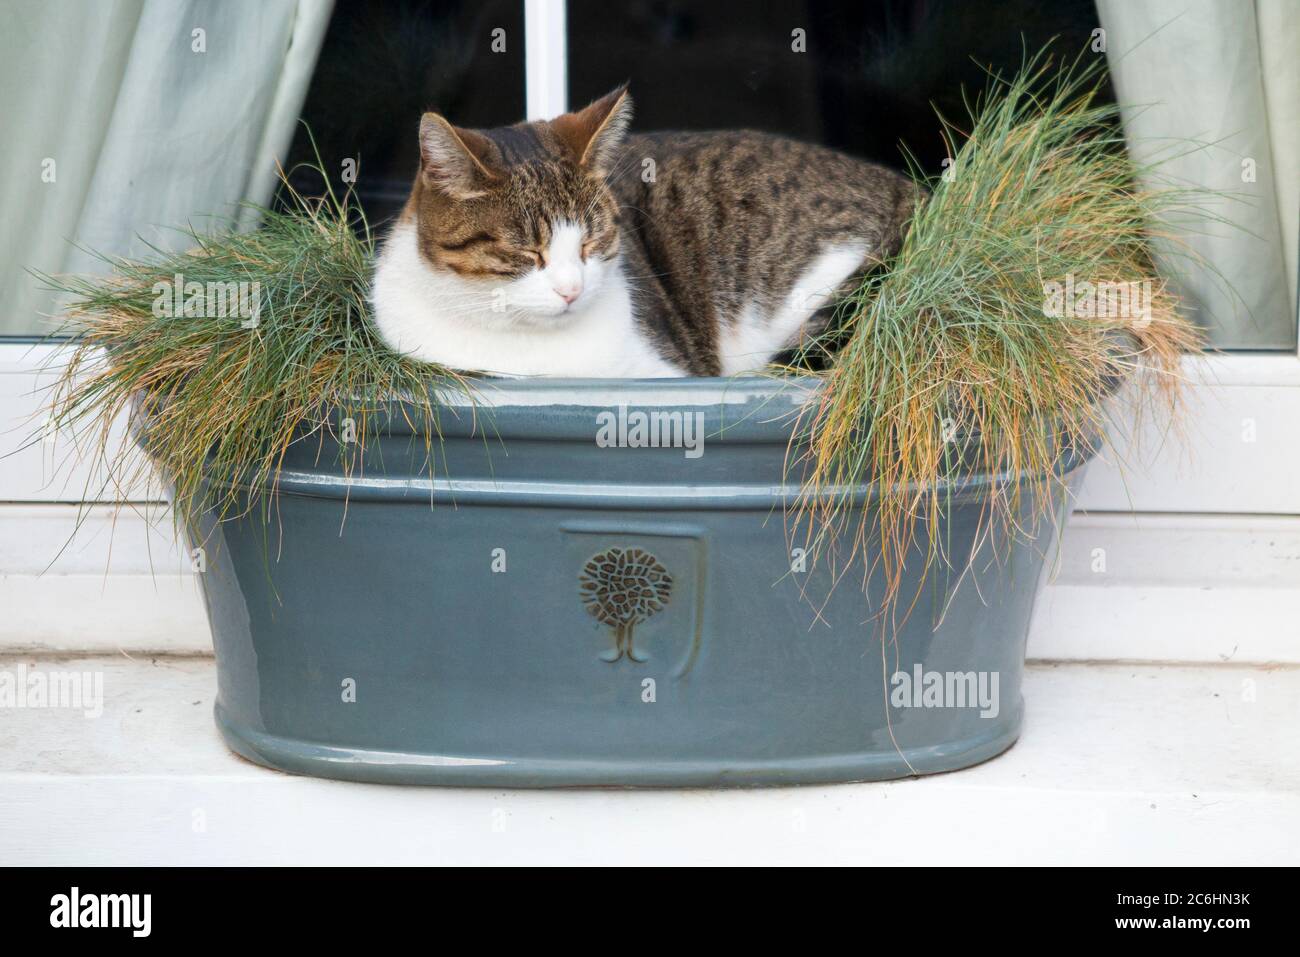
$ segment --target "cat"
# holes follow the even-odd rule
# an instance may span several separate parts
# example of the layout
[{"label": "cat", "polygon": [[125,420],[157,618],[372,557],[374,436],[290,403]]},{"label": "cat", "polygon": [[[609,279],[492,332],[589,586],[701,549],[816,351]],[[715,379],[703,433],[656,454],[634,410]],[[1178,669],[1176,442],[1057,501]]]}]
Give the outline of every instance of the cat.
[{"label": "cat", "polygon": [[578,111],[554,119],[487,130],[459,129],[434,112],[423,115],[419,128],[420,164],[409,199],[380,248],[371,294],[375,327],[389,348],[415,359],[477,373],[507,376],[635,377],[726,376],[756,370],[825,327],[836,297],[852,289],[865,272],[897,251],[919,190],[903,174],[818,146],[753,131],[627,133],[633,105],[625,85]]}]

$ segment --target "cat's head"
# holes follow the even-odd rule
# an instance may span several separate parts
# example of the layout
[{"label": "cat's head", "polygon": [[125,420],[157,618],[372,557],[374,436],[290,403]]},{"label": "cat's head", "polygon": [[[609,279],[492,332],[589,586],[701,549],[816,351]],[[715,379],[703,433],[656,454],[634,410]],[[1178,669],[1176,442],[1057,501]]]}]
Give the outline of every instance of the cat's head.
[{"label": "cat's head", "polygon": [[599,293],[619,253],[618,208],[607,182],[631,116],[631,100],[624,86],[576,112],[549,120],[487,130],[458,129],[437,113],[425,113],[420,124],[420,170],[412,197],[421,253],[431,269],[448,271],[482,288],[485,297],[491,297],[503,322],[552,323],[577,313]]}]

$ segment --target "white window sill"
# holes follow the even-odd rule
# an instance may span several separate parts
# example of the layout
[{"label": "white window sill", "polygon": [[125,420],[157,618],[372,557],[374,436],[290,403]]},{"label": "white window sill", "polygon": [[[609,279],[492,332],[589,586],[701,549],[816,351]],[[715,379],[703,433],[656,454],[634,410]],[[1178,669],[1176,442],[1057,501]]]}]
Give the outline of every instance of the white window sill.
[{"label": "white window sill", "polygon": [[[98,720],[67,711],[9,710],[0,723],[0,858],[13,865],[508,864],[865,864],[1296,865],[1300,856],[1294,837],[1300,814],[1299,669],[1228,666],[1034,665],[1026,678],[1027,720],[1022,740],[1003,756],[966,771],[892,783],[741,791],[519,791],[386,787],[293,777],[254,766],[227,752],[212,723],[214,673],[211,659],[127,659],[120,657],[42,662],[50,668],[104,671],[105,712]],[[41,664],[41,659],[0,658],[0,669]]]}]

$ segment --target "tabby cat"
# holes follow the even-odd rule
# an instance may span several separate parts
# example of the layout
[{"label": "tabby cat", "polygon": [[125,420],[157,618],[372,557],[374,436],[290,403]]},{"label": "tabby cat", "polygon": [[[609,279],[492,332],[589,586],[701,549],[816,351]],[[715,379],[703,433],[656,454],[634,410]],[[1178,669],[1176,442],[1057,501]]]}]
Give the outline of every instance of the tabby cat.
[{"label": "tabby cat", "polygon": [[669,132],[627,136],[632,106],[625,86],[572,114],[490,130],[461,129],[431,112],[420,121],[420,168],[403,211],[380,249],[372,293],[376,327],[389,347],[418,359],[468,371],[511,376],[639,377],[724,376],[757,369],[823,327],[832,303],[876,263],[896,251],[917,193],[910,180],[894,171],[818,146],[752,131]]}]

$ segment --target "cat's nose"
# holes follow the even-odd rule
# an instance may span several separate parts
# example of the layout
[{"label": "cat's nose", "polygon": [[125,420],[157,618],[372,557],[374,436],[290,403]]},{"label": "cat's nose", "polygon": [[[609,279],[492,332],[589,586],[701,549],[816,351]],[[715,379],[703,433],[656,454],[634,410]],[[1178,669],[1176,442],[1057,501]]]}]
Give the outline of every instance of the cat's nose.
[{"label": "cat's nose", "polygon": [[558,295],[565,301],[566,305],[571,303],[578,298],[582,291],[582,287],[581,283],[570,283],[572,284],[558,285],[553,287]]}]

